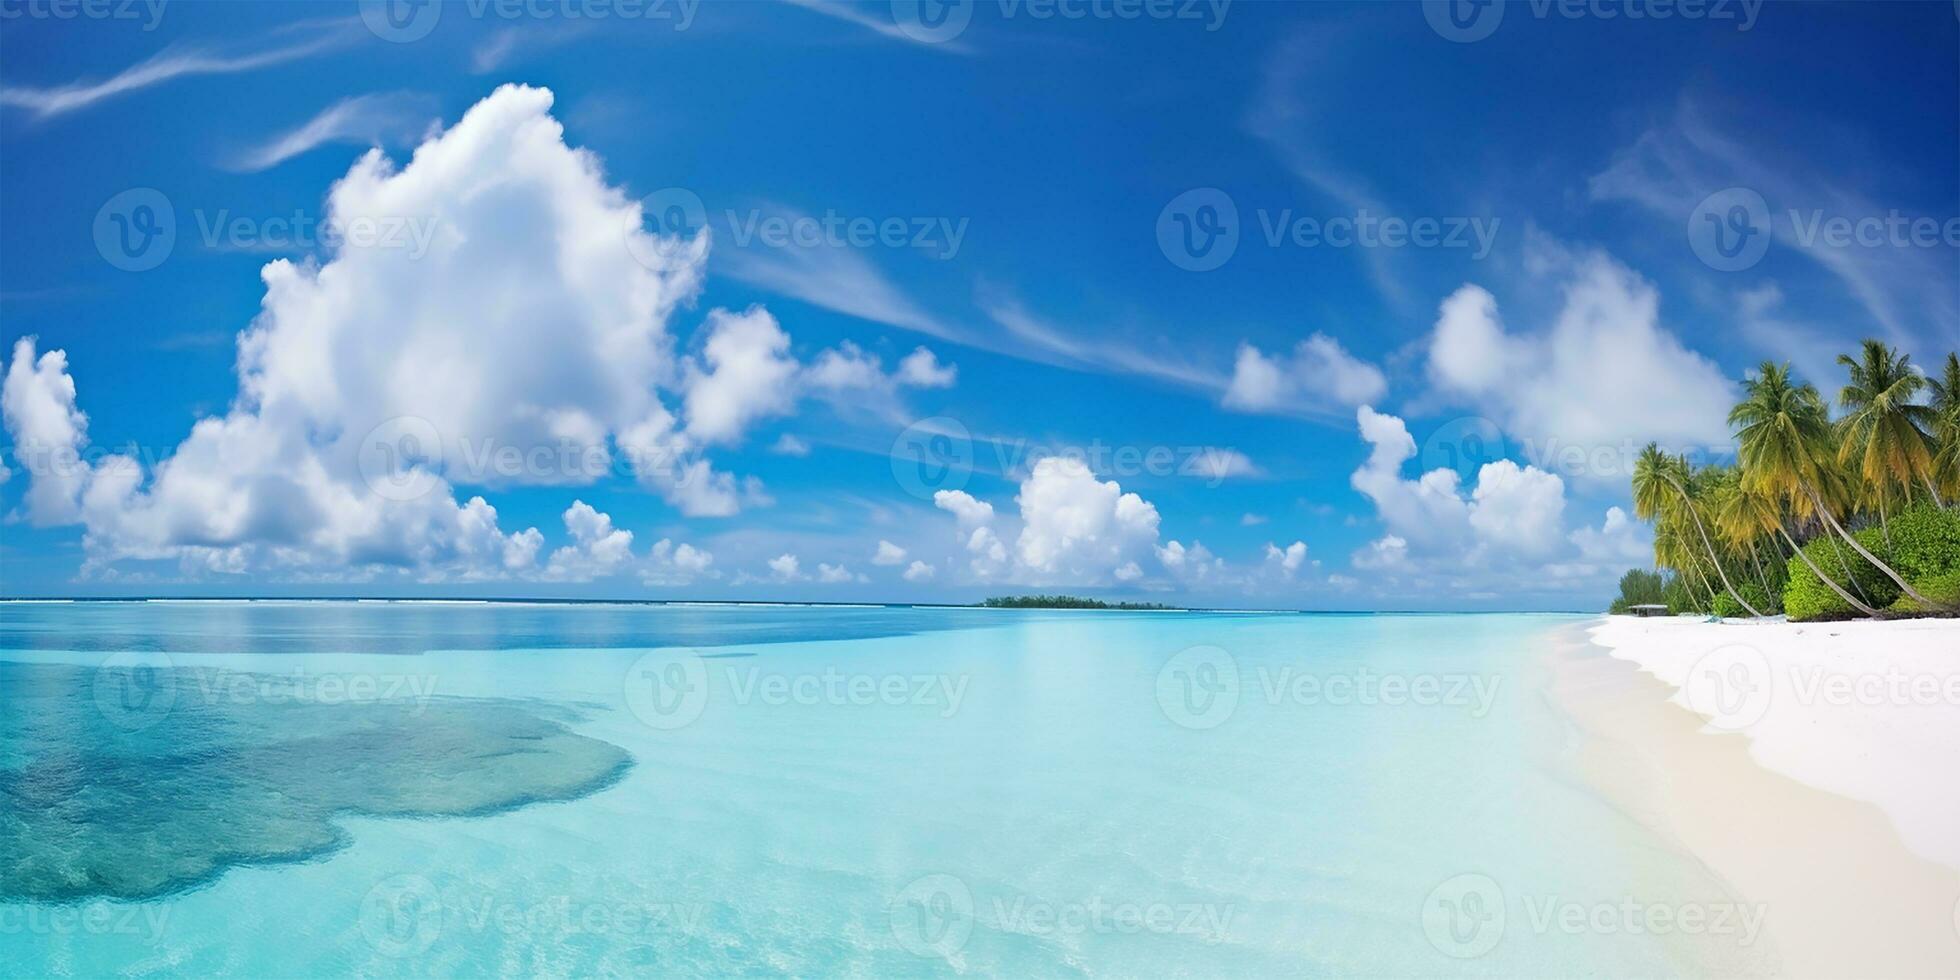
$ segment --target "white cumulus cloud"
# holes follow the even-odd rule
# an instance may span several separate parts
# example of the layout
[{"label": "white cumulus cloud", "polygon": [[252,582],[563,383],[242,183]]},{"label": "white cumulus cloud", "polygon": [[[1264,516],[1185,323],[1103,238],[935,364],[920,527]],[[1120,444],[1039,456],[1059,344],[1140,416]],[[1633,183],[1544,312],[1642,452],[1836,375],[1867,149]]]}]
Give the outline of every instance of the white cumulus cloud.
[{"label": "white cumulus cloud", "polygon": [[1298,344],[1290,359],[1283,353],[1268,356],[1250,343],[1240,345],[1233,374],[1222,399],[1225,407],[1250,412],[1283,412],[1356,406],[1379,400],[1387,391],[1386,379],[1379,369],[1350,355],[1336,340],[1318,331]]},{"label": "white cumulus cloud", "polygon": [[[1528,441],[1548,459],[1563,447],[1622,449],[1654,439],[1676,447],[1728,445],[1727,413],[1734,400],[1734,386],[1712,362],[1687,348],[1659,322],[1659,293],[1635,273],[1604,255],[1592,254],[1563,263],[1568,273],[1561,309],[1550,328],[1536,335],[1510,333],[1500,318],[1496,298],[1478,285],[1464,285],[1444,301],[1428,347],[1427,370],[1440,392],[1468,404],[1497,423],[1508,435]],[[1628,474],[1610,466],[1601,479],[1624,480]]]},{"label": "white cumulus cloud", "polygon": [[[112,456],[65,476],[36,474],[28,506],[46,518],[83,523],[90,565],[164,557],[214,569],[268,568],[306,574],[396,568],[421,576],[510,574],[532,533],[507,534],[484,499],[459,500],[454,485],[589,484],[610,472],[613,447],[624,450],[639,477],[686,514],[727,514],[762,489],[714,470],[656,393],[676,373],[667,319],[699,290],[708,242],[659,239],[642,230],[640,207],[605,179],[595,156],[565,145],[548,90],[506,85],[473,107],[452,129],[430,136],[403,167],[370,150],[331,188],[325,211],[340,228],[415,218],[435,230],[424,251],[351,236],[319,257],[266,264],[261,311],[239,338],[237,395],[226,415],[205,418],[149,473],[133,458]],[[12,365],[4,398],[8,430],[37,440],[84,439],[63,359],[33,356],[31,366]],[[376,456],[385,464],[384,487],[376,484]],[[64,412],[74,432],[53,430]]]}]

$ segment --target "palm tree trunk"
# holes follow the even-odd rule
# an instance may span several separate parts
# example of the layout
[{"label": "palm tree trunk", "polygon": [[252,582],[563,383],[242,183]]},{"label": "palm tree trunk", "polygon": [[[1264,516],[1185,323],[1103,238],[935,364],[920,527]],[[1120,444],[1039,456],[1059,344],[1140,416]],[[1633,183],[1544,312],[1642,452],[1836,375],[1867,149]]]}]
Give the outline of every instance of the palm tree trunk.
[{"label": "palm tree trunk", "polygon": [[1869,616],[1876,616],[1878,611],[1854,597],[1823,571],[1803,550],[1785,528],[1779,524],[1778,530],[1789,543],[1796,556],[1825,584],[1845,602]]},{"label": "palm tree trunk", "polygon": [[1923,476],[1924,484],[1929,494],[1936,507],[1944,508],[1945,504],[1934,483],[1930,475]]},{"label": "palm tree trunk", "polygon": [[1902,590],[1923,608],[1944,608],[1942,604],[1932,602],[1919,593],[1895,571],[1881,561],[1846,531],[1826,507],[1808,480],[1799,482],[1825,521],[1864,558],[1900,586]]},{"label": "palm tree trunk", "polygon": [[1712,615],[1714,611],[1714,599],[1717,593],[1711,584],[1705,572],[1700,569],[1698,563],[1691,566],[1703,586],[1708,598],[1707,612]]},{"label": "palm tree trunk", "polygon": [[1681,496],[1690,514],[1693,518],[1708,555],[1729,594],[1755,618],[1762,618],[1763,614],[1740,595],[1729,580],[1714,549],[1692,500],[1684,488],[1669,475],[1666,480]]},{"label": "palm tree trunk", "polygon": [[1760,556],[1760,550],[1757,540],[1751,539],[1750,544],[1750,553],[1756,572],[1759,584],[1763,587],[1765,596],[1773,596],[1774,592],[1768,579],[1763,561]]}]

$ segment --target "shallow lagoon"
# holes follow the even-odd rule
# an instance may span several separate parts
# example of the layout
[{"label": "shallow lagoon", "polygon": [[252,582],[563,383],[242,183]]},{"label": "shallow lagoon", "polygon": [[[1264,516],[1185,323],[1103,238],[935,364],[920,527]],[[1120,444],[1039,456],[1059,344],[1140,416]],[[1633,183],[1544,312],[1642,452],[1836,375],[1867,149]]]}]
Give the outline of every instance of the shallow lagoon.
[{"label": "shallow lagoon", "polygon": [[[145,787],[85,810],[67,843],[78,866],[112,867],[130,901],[87,897],[0,903],[0,971],[10,975],[410,975],[504,971],[550,974],[1203,975],[1748,973],[1775,967],[1775,952],[1737,937],[1560,929],[1542,911],[1636,900],[1682,907],[1735,901],[1694,863],[1595,796],[1566,762],[1573,734],[1538,684],[1546,633],[1577,619],[1521,616],[1264,616],[862,609],[290,604],[8,606],[0,606],[0,779],[41,806],[73,807],[117,784]],[[191,679],[176,708],[133,733],[98,706],[99,689],[144,691],[143,665]],[[159,805],[210,832],[196,841],[110,821]],[[226,747],[176,773],[152,773],[154,746]],[[216,840],[276,861],[216,861],[205,873],[157,873],[210,858]],[[6,866],[10,896],[44,886]]]}]

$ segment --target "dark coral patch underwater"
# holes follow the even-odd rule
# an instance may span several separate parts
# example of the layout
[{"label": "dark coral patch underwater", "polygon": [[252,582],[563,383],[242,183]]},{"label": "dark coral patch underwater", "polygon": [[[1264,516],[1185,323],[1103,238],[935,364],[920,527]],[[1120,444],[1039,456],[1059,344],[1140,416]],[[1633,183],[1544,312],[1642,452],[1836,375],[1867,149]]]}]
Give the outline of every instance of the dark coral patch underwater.
[{"label": "dark coral patch underwater", "polygon": [[[0,901],[72,902],[98,898],[145,900],[207,883],[236,866],[304,860],[328,853],[347,841],[335,818],[343,814],[416,818],[484,815],[539,802],[577,798],[609,786],[631,765],[631,755],[615,745],[574,733],[546,713],[569,717],[557,707],[505,700],[434,697],[351,700],[227,696],[194,670],[136,665],[99,670],[69,665],[0,663]],[[283,678],[248,684],[249,691],[276,691]]]}]

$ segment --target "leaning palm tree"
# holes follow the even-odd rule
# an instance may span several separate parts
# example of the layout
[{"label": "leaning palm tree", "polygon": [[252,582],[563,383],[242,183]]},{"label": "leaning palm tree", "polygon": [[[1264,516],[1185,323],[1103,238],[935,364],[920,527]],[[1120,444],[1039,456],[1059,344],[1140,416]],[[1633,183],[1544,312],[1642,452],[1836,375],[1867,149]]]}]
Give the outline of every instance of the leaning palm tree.
[{"label": "leaning palm tree", "polygon": [[1865,496],[1878,506],[1882,524],[1891,501],[1909,500],[1916,487],[1923,487],[1938,498],[1932,475],[1932,430],[1937,419],[1933,408],[1914,400],[1929,381],[1911,367],[1910,356],[1896,353],[1880,340],[1863,340],[1859,359],[1843,354],[1836,359],[1849,370],[1850,382],[1841,389],[1838,404],[1849,412],[1837,423],[1840,463],[1851,467],[1865,489]]},{"label": "leaning palm tree", "polygon": [[1703,471],[1707,478],[1705,496],[1717,539],[1739,554],[1746,554],[1765,595],[1773,594],[1775,589],[1766,570],[1762,555],[1763,546],[1766,541],[1773,550],[1777,549],[1776,543],[1769,539],[1769,531],[1758,522],[1738,518],[1736,511],[1743,506],[1739,469],[1732,467],[1708,467]]},{"label": "leaning palm tree", "polygon": [[1715,518],[1719,532],[1733,542],[1753,542],[1773,532],[1781,536],[1791,550],[1813,574],[1847,604],[1869,616],[1875,616],[1878,611],[1848,591],[1816,564],[1791,534],[1784,520],[1783,510],[1774,495],[1738,482],[1726,490],[1718,501]]},{"label": "leaning palm tree", "polygon": [[1934,431],[1938,446],[1931,461],[1934,485],[1944,488],[1947,498],[1960,497],[1960,356],[1950,352],[1946,357],[1941,375],[1927,382],[1931,394],[1930,406],[1934,414]]},{"label": "leaning palm tree", "polygon": [[1792,382],[1788,365],[1765,361],[1754,377],[1744,378],[1745,398],[1730,411],[1729,423],[1737,427],[1745,485],[1792,501],[1800,510],[1803,502],[1857,553],[1900,586],[1901,590],[1925,607],[1937,606],[1921,595],[1897,573],[1853,537],[1836,518],[1819,488],[1829,479],[1827,473],[1836,455],[1831,443],[1832,431],[1823,401],[1813,385]]},{"label": "leaning palm tree", "polygon": [[1632,485],[1636,516],[1648,521],[1681,510],[1691,518],[1708,557],[1728,593],[1754,617],[1764,615],[1741,596],[1730,581],[1713,546],[1695,503],[1685,487],[1689,467],[1684,458],[1671,456],[1661,451],[1656,443],[1650,442],[1636,459],[1632,481]]},{"label": "leaning palm tree", "polygon": [[[1698,604],[1705,602],[1704,611],[1712,611],[1716,593],[1700,566],[1699,549],[1693,549],[1687,544],[1678,521],[1671,516],[1663,515],[1656,523],[1654,546],[1656,566],[1673,570],[1691,599]],[[1698,581],[1701,588],[1699,595],[1695,588]]]}]

